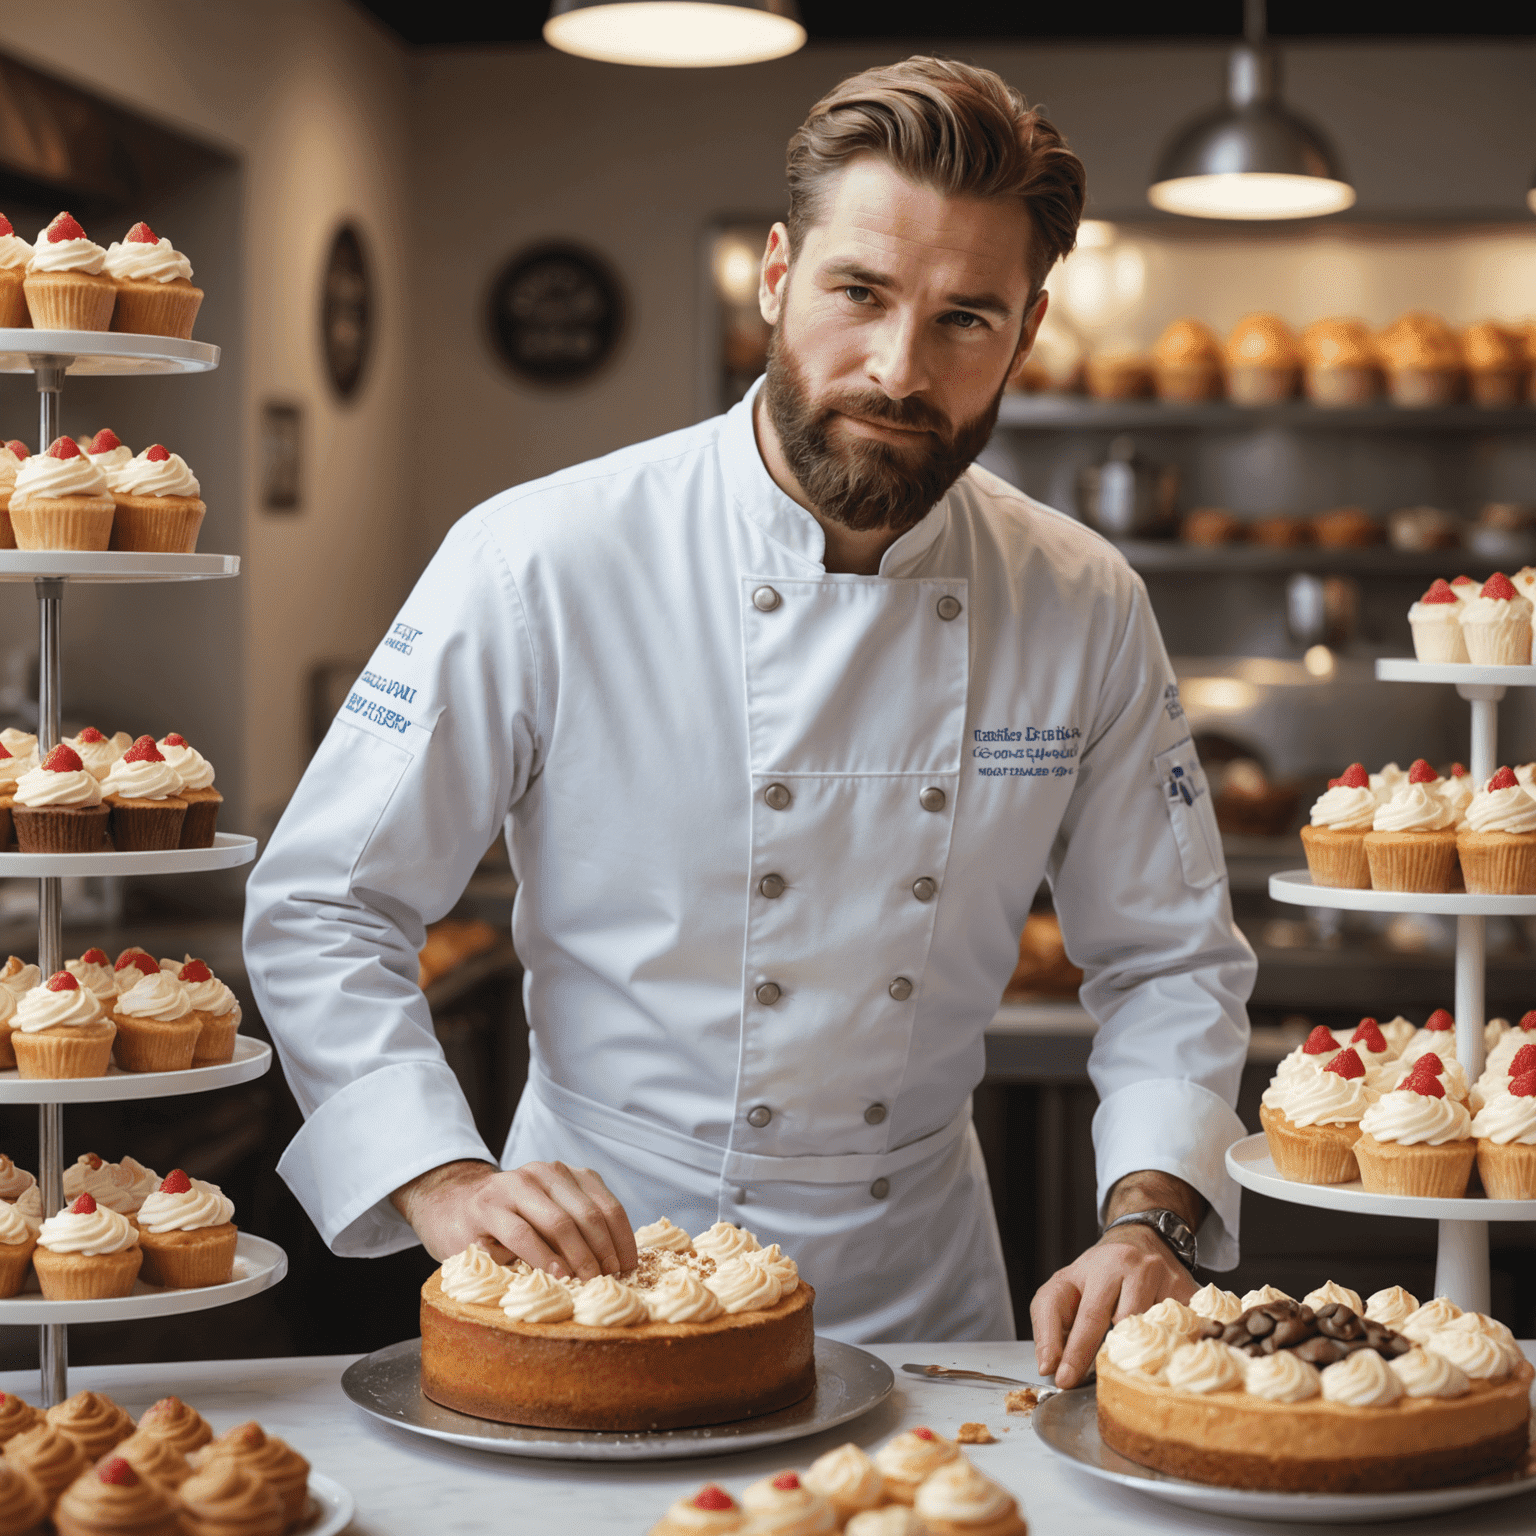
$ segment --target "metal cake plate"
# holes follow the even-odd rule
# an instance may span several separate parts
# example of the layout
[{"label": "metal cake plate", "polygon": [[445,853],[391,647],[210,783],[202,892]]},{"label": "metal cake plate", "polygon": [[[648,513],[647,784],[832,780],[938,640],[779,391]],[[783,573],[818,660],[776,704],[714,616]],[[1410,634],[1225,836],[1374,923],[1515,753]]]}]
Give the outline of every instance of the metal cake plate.
[{"label": "metal cake plate", "polygon": [[687,1458],[736,1453],[815,1435],[867,1413],[885,1399],[895,1386],[892,1371],[882,1360],[854,1346],[818,1336],[815,1340],[816,1388],[806,1400],[774,1413],[728,1424],[648,1433],[571,1431],[509,1425],[464,1415],[428,1400],[420,1390],[420,1337],[388,1346],[354,1362],[343,1374],[342,1386],[348,1397],[371,1416],[399,1428],[474,1449],[505,1455],[558,1459],[632,1461]]},{"label": "metal cake plate", "polygon": [[1095,1390],[1091,1387],[1062,1392],[1042,1402],[1032,1415],[1035,1431],[1050,1449],[1089,1474],[1165,1501],[1212,1516],[1303,1524],[1362,1524],[1437,1515],[1536,1491],[1536,1460],[1530,1457],[1510,1471],[1469,1484],[1411,1492],[1340,1494],[1303,1493],[1227,1488],[1184,1481],[1136,1464],[1103,1444],[1098,1431]]}]

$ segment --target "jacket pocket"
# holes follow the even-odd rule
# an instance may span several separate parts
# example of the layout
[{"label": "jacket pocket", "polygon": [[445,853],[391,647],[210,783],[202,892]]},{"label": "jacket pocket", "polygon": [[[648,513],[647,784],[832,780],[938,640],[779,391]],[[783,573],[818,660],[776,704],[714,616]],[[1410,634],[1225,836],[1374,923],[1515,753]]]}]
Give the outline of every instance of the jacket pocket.
[{"label": "jacket pocket", "polygon": [[1156,755],[1153,760],[1162,788],[1165,804],[1187,884],[1198,890],[1216,883],[1224,875],[1224,864],[1208,787],[1192,739],[1186,740]]}]

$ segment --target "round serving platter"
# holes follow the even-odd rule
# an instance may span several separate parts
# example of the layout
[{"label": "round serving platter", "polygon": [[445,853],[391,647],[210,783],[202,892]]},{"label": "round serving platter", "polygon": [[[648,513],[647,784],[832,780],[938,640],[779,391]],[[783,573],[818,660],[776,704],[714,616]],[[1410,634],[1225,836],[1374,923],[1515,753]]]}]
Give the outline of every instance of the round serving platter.
[{"label": "round serving platter", "polygon": [[1061,1392],[1041,1402],[1032,1416],[1035,1432],[1048,1448],[1090,1475],[1209,1516],[1303,1524],[1361,1524],[1438,1515],[1536,1491],[1536,1471],[1529,1458],[1510,1471],[1470,1484],[1411,1492],[1335,1494],[1238,1489],[1187,1482],[1136,1464],[1103,1444],[1098,1431],[1095,1389],[1091,1387]]},{"label": "round serving platter", "polygon": [[220,347],[187,339],[131,333],[0,328],[0,372],[21,373],[34,372],[39,365],[66,364],[66,372],[73,376],[141,376],[207,372],[219,366]]},{"label": "round serving platter", "polygon": [[249,1081],[264,1075],[271,1064],[272,1046],[255,1038],[237,1035],[232,1059],[228,1063],[157,1072],[127,1073],[114,1065],[101,1077],[65,1079],[21,1078],[15,1068],[0,1070],[0,1105],[103,1102],[167,1097],[208,1091]]},{"label": "round serving platter", "polygon": [[355,1501],[349,1491],[333,1479],[312,1470],[308,1482],[310,1506],[305,1519],[295,1528],[299,1536],[338,1536],[351,1524],[356,1512]]},{"label": "round serving platter", "polygon": [[773,1445],[817,1434],[867,1413],[885,1399],[894,1387],[894,1376],[885,1362],[854,1346],[818,1336],[815,1341],[816,1389],[806,1400],[772,1414],[728,1424],[654,1432],[567,1431],[503,1424],[458,1413],[430,1401],[420,1391],[420,1338],[402,1341],[357,1360],[342,1375],[342,1388],[354,1403],[380,1421],[421,1435],[496,1454],[553,1459],[643,1461],[729,1454]]},{"label": "round serving platter", "polygon": [[91,584],[138,584],[213,580],[238,576],[241,558],[235,555],[207,553],[23,550],[0,550],[0,582],[22,582],[49,579]]},{"label": "round serving platter", "polygon": [[142,851],[115,851],[64,853],[0,852],[0,878],[39,878],[81,876],[178,875],[239,867],[256,859],[257,839],[243,834],[216,833],[212,847]]},{"label": "round serving platter", "polygon": [[1306,869],[1273,874],[1269,882],[1269,897],[1283,903],[1341,910],[1433,914],[1452,916],[1536,916],[1536,895],[1486,895],[1461,892],[1429,893],[1384,891],[1315,885]]}]

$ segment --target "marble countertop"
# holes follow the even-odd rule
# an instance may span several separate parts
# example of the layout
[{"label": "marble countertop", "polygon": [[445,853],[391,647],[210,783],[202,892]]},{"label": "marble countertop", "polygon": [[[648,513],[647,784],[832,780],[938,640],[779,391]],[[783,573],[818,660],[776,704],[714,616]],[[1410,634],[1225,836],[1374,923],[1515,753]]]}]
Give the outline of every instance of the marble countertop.
[{"label": "marble countertop", "polygon": [[[985,1422],[999,1443],[966,1448],[976,1464],[1016,1493],[1034,1536],[1182,1536],[1189,1532],[1314,1533],[1358,1531],[1364,1527],[1292,1527],[1205,1517],[1090,1478],[1045,1449],[1024,1417],[1003,1412],[1005,1388],[922,1380],[899,1372],[902,1362],[939,1363],[1034,1380],[1033,1348],[1028,1342],[876,1345],[872,1351],[897,1369],[897,1389],[868,1416],[820,1436],[759,1452],[649,1465],[536,1461],[463,1450],[381,1425],[350,1404],[340,1388],[341,1373],[355,1356],[339,1356],[89,1367],[70,1371],[70,1388],[106,1391],[135,1415],[161,1396],[176,1394],[198,1408],[220,1432],[250,1417],[297,1447],[322,1472],[349,1488],[358,1505],[351,1536],[477,1536],[481,1533],[559,1532],[566,1536],[643,1536],[674,1498],[712,1479],[737,1493],[749,1482],[789,1466],[803,1468],[817,1455],[851,1439],[871,1450],[901,1429],[924,1423],[951,1435],[964,1420]],[[1478,1507],[1473,1518],[1480,1536],[1527,1536],[1536,1526],[1536,1493]],[[1369,1526],[1379,1536],[1411,1536],[1467,1530],[1468,1515]],[[36,1372],[0,1373],[0,1390],[38,1401]]]}]

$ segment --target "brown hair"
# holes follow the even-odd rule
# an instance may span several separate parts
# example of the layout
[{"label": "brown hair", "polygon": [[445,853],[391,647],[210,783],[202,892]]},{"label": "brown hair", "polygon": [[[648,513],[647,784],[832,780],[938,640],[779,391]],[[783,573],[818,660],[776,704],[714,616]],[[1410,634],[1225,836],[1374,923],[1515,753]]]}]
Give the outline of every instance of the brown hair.
[{"label": "brown hair", "polygon": [[817,102],[788,144],[787,171],[790,199],[787,223],[792,256],[821,214],[820,197],[824,180],[861,152],[880,155],[905,176],[949,196],[1014,197],[1023,202],[1037,237],[1026,254],[1032,290],[1038,291],[1054,263],[1073,249],[1085,201],[1085,169],[1057,129],[996,73],[955,61],[917,55],[897,64],[869,69],[845,80]]}]

